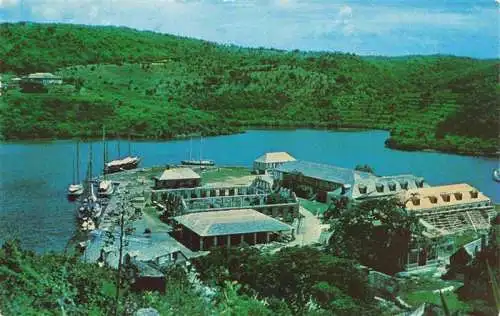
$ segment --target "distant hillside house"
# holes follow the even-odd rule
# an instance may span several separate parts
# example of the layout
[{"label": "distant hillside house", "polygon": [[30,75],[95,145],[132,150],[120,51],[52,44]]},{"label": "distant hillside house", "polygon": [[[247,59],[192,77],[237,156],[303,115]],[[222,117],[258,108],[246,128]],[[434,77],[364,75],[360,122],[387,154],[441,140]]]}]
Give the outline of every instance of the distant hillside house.
[{"label": "distant hillside house", "polygon": [[298,187],[304,187],[308,188],[317,195],[316,200],[323,202],[327,202],[327,196],[337,190],[341,194],[346,194],[347,190],[352,187],[353,182],[363,179],[377,178],[369,173],[357,171],[319,163],[298,160],[289,162],[283,164],[272,171],[274,178],[281,183],[281,185],[298,193]]},{"label": "distant hillside house", "polygon": [[215,211],[211,211],[195,213],[174,217],[174,234],[177,239],[192,250],[197,251],[201,251],[208,250],[213,247],[224,246],[230,247],[244,243],[251,245],[270,242],[276,240],[279,235],[283,233],[288,234],[293,234],[293,228],[289,225],[252,209],[236,209],[238,210]]},{"label": "distant hillside house", "polygon": [[187,188],[198,187],[201,183],[201,177],[195,172],[189,168],[174,168],[170,169],[166,169],[160,177],[155,177],[155,189],[166,189]]},{"label": "distant hillside house", "polygon": [[267,170],[276,168],[280,166],[285,162],[296,161],[296,159],[286,152],[271,152],[263,155],[256,159],[253,164],[253,169],[255,173],[260,174],[264,174]]},{"label": "distant hillside house", "polygon": [[24,82],[25,81],[30,82],[39,83],[45,86],[48,85],[62,84],[63,82],[63,78],[59,76],[57,76],[51,73],[32,73],[22,78]]}]

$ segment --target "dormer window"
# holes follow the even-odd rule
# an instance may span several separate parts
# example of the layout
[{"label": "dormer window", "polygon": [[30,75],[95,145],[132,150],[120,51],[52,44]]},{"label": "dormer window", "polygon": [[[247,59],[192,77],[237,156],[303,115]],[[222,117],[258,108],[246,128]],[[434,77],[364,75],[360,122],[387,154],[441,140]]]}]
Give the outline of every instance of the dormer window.
[{"label": "dormer window", "polygon": [[396,189],[396,183],[392,182],[391,181],[388,185],[390,191],[395,191]]},{"label": "dormer window", "polygon": [[420,198],[413,198],[412,201],[413,205],[416,206],[420,205]]},{"label": "dormer window", "polygon": [[359,184],[358,187],[360,193],[362,194],[366,194],[367,192],[367,186],[363,184]]},{"label": "dormer window", "polygon": [[376,186],[376,191],[380,193],[384,191],[384,185],[381,183],[377,183]]},{"label": "dormer window", "polygon": [[404,180],[400,181],[399,183],[402,189],[407,190],[408,188],[408,181]]},{"label": "dormer window", "polygon": [[445,193],[446,194],[441,194],[441,196],[444,202],[450,202],[450,195]]},{"label": "dormer window", "polygon": [[432,204],[436,204],[437,202],[437,197],[433,196],[429,196],[429,199]]},{"label": "dormer window", "polygon": [[469,192],[471,193],[470,194],[471,198],[476,199],[474,198],[478,198],[478,191],[473,190]]},{"label": "dormer window", "polygon": [[454,195],[456,200],[458,201],[462,200],[463,196],[464,195],[460,192],[455,192]]}]

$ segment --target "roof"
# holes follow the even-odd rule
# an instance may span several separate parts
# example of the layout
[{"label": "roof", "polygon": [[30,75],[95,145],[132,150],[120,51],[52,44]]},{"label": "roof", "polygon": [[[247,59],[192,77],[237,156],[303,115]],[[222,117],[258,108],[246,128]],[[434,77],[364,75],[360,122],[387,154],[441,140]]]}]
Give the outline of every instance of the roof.
[{"label": "roof", "polygon": [[51,73],[32,73],[27,76],[27,78],[32,79],[48,79],[46,78],[55,79],[61,79],[61,77],[59,76],[57,76]]},{"label": "roof", "polygon": [[298,160],[296,161],[288,162],[276,168],[277,171],[287,173],[292,173],[299,172],[308,177],[341,184],[353,184],[356,179],[367,179],[375,176],[369,173],[358,171],[351,169],[342,168],[331,165],[323,164],[312,162]]},{"label": "roof", "polygon": [[261,232],[268,232],[287,231],[292,230],[292,227],[282,222],[252,209],[237,209],[239,210],[216,211],[193,213],[175,217],[174,220],[178,223],[190,229],[190,230],[202,237],[238,234]]},{"label": "roof", "polygon": [[[482,202],[490,202],[490,199],[469,184],[462,183],[460,184],[456,184],[432,187],[412,189],[402,193],[401,197],[403,201],[406,201],[406,206],[407,210],[413,210],[415,211],[439,207],[452,206],[471,203]],[[415,205],[412,201],[412,199],[419,199],[419,205]],[[477,192],[477,197],[473,198],[471,192]],[[445,197],[449,197],[449,201],[444,200]],[[456,198],[461,196],[461,200]],[[431,200],[435,200],[434,204]]]},{"label": "roof", "polygon": [[411,175],[396,175],[398,176],[370,177],[363,178],[355,177],[354,185],[346,192],[345,196],[354,199],[374,198],[375,197],[390,196],[406,190],[418,189],[418,182],[422,181],[424,187],[430,186],[425,182],[424,178]]},{"label": "roof", "polygon": [[263,155],[259,157],[255,160],[255,162],[264,163],[278,163],[283,162],[296,161],[296,159],[286,152],[271,152]]},{"label": "roof", "polygon": [[[136,233],[137,234],[126,236],[127,243],[124,247],[123,254],[123,258],[127,253],[134,259],[140,261],[151,261],[164,256],[181,251],[178,242],[167,234],[152,234],[149,238],[142,234]],[[102,248],[108,253],[106,261],[110,266],[115,268],[118,266],[119,250],[119,231],[114,232],[115,238],[111,245],[106,245],[107,238],[105,232],[101,230],[94,230],[91,235],[91,238],[85,250],[84,259],[87,262],[96,262],[100,255]]]},{"label": "roof", "polygon": [[191,179],[200,179],[200,175],[199,175],[191,169],[189,168],[173,168],[169,169],[166,169],[162,174],[159,179],[160,180],[172,180]]}]

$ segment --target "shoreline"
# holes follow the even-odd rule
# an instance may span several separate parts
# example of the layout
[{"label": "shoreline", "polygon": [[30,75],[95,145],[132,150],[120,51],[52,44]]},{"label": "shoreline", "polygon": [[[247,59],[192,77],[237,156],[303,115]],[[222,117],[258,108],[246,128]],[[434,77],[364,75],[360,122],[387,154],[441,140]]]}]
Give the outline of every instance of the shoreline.
[{"label": "shoreline", "polygon": [[[483,158],[500,158],[500,151],[496,152],[472,151],[449,150],[437,148],[430,148],[408,145],[402,145],[396,142],[391,138],[390,131],[382,129],[374,129],[362,127],[351,127],[329,128],[316,127],[296,125],[297,126],[285,126],[245,125],[239,130],[228,133],[216,133],[206,134],[200,133],[184,134],[180,134],[169,137],[131,137],[130,140],[136,142],[159,141],[167,141],[184,140],[193,137],[208,137],[225,136],[243,134],[250,130],[279,130],[288,131],[300,129],[306,129],[331,132],[355,132],[378,131],[384,131],[389,133],[388,137],[384,142],[384,147],[393,150],[412,152],[421,151],[419,152],[440,153],[463,156]],[[90,140],[97,141],[101,141],[102,137],[86,137],[80,138],[76,137],[70,138],[27,138],[23,139],[13,138],[6,138],[2,136],[0,139],[0,143],[12,144],[33,143],[44,143],[56,141],[74,141],[79,140],[86,141]],[[107,141],[117,141],[115,140],[127,141],[129,138],[107,138]]]}]

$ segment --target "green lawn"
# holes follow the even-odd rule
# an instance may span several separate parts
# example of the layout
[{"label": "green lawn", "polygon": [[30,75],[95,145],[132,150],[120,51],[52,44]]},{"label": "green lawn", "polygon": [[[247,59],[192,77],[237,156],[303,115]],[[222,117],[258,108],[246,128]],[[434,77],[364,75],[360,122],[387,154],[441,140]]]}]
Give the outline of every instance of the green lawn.
[{"label": "green lawn", "polygon": [[305,199],[299,198],[299,204],[310,212],[315,215],[319,213],[319,214],[323,214],[328,208],[328,204],[323,203],[315,201],[310,201]]},{"label": "green lawn", "polygon": [[447,281],[432,277],[422,275],[417,280],[409,281],[399,294],[404,301],[412,306],[417,307],[423,303],[431,303],[442,306],[442,304],[439,293],[433,293],[434,290],[442,289],[453,285],[455,290],[443,293],[445,298],[446,303],[451,312],[458,311],[469,311],[472,307],[464,302],[459,300],[455,292],[456,289],[460,287],[462,283],[454,281]]},{"label": "green lawn", "polygon": [[226,180],[230,178],[235,178],[252,175],[251,170],[245,167],[223,167],[221,168],[216,168],[207,170],[201,173],[202,182],[206,184],[207,183],[211,183],[218,182]]}]

